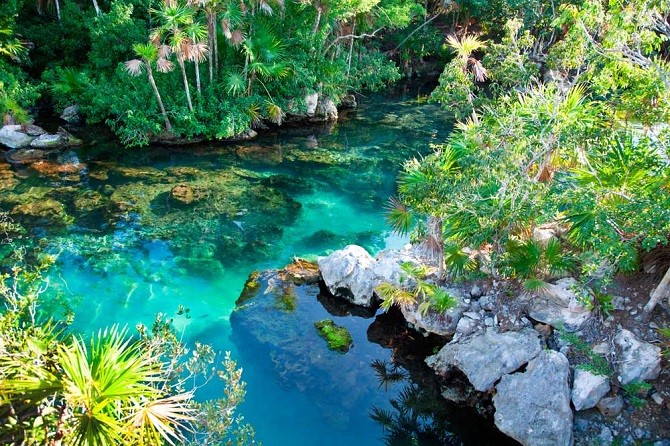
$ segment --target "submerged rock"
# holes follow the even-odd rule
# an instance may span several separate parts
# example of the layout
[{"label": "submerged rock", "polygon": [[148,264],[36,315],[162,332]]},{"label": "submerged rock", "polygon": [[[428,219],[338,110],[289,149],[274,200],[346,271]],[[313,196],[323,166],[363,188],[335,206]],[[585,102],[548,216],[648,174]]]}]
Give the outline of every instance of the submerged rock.
[{"label": "submerged rock", "polygon": [[32,148],[18,148],[20,149],[10,150],[5,154],[6,158],[10,163],[18,165],[29,165],[45,159],[52,152],[47,150],[38,149]]},{"label": "submerged rock", "polygon": [[525,446],[546,445],[572,446],[573,416],[570,406],[569,369],[568,360],[563,354],[549,350],[545,350],[529,363],[524,372],[503,376],[497,387],[497,391],[492,400],[496,411],[494,416],[495,424],[499,429]]},{"label": "submerged rock", "polygon": [[572,394],[572,401],[576,411],[588,409],[595,407],[602,398],[609,392],[610,388],[609,378],[607,376],[597,375],[585,370],[577,369],[575,370]]},{"label": "submerged rock", "polygon": [[185,205],[189,205],[198,200],[199,198],[193,188],[187,185],[183,184],[179,184],[171,189],[170,195],[173,200],[178,203]]},{"label": "submerged rock", "polygon": [[40,224],[46,224],[54,226],[65,226],[70,224],[74,221],[66,212],[63,204],[55,200],[46,198],[42,200],[18,204],[9,213],[18,219],[37,221]]},{"label": "submerged rock", "polygon": [[627,384],[636,381],[652,380],[658,377],[661,370],[661,348],[642,341],[637,338],[632,332],[624,329],[619,332],[614,339],[617,348],[618,358],[618,366],[619,380],[621,384]]},{"label": "submerged rock", "polygon": [[503,375],[514,372],[537,356],[541,350],[540,341],[536,331],[529,329],[518,332],[507,332],[501,333],[490,329],[485,332],[453,341],[446,345],[435,355],[428,357],[425,362],[439,374],[445,375],[452,367],[456,367],[463,372],[476,390],[481,391],[489,391]]},{"label": "submerged rock", "polygon": [[352,347],[353,343],[351,335],[347,329],[337,325],[332,319],[325,319],[314,323],[315,327],[319,333],[319,335],[325,339],[330,349],[342,352],[343,353],[347,352]]}]

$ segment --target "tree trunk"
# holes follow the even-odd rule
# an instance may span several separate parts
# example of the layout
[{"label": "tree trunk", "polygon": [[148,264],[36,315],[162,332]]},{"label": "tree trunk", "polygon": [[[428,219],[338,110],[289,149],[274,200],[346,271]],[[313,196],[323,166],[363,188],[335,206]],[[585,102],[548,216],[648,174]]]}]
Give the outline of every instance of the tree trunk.
[{"label": "tree trunk", "polygon": [[322,13],[322,10],[320,5],[318,6],[317,7],[317,14],[314,25],[313,26],[312,34],[315,35],[318,31],[319,26]]},{"label": "tree trunk", "polygon": [[184,86],[185,92],[186,94],[188,107],[190,112],[193,112],[193,107],[191,99],[190,90],[186,73],[184,60],[182,55],[179,53],[177,53],[177,59],[181,70]]},{"label": "tree trunk", "polygon": [[168,117],[161,97],[153,76],[152,70],[150,64],[145,61],[145,64],[147,68],[147,72],[150,83],[153,89],[165,122],[166,131],[170,133],[172,132],[172,127]]},{"label": "tree trunk", "polygon": [[213,81],[214,59],[214,40],[216,37],[214,33],[216,32],[216,25],[213,18],[212,13],[208,13],[207,16],[208,36],[209,50],[209,77],[210,85]]},{"label": "tree trunk", "polygon": [[62,20],[61,19],[60,6],[60,2],[59,0],[55,0],[55,5],[57,16],[58,21]]},{"label": "tree trunk", "polygon": [[94,8],[96,12],[96,15],[99,16],[101,12],[99,6],[97,2],[97,0],[92,0]]},{"label": "tree trunk", "polygon": [[353,35],[355,35],[356,23],[354,22],[352,29],[352,33],[351,31],[352,36],[350,40],[349,51],[347,65],[348,63],[347,70],[347,77],[349,77],[350,73],[352,56],[354,41]]},{"label": "tree trunk", "polygon": [[201,95],[201,84],[199,67],[199,63],[197,59],[194,60],[194,61],[196,80],[196,86],[198,94],[199,95]]},{"label": "tree trunk", "polygon": [[643,310],[643,314],[645,317],[649,317],[657,304],[664,298],[668,297],[670,305],[670,269],[669,267],[665,274],[660,283],[651,293],[650,298],[648,302],[645,306]]},{"label": "tree trunk", "polygon": [[218,45],[218,30],[216,24],[216,16],[215,14],[212,20],[213,20],[213,34],[212,34],[214,53],[214,62],[215,74],[217,74],[218,76],[219,68]]},{"label": "tree trunk", "polygon": [[427,223],[427,229],[428,237],[425,243],[427,252],[432,259],[436,262],[438,269],[438,279],[442,281],[445,272],[444,257],[443,227],[443,223],[441,218],[429,215]]}]

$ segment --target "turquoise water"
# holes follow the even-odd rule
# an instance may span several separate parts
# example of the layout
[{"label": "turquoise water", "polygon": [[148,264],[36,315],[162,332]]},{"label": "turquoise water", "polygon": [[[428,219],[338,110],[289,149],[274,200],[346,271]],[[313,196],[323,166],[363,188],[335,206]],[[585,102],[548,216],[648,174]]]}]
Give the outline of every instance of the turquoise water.
[{"label": "turquoise water", "polygon": [[[89,135],[86,146],[66,156],[80,161],[82,169],[74,172],[20,170],[5,176],[0,205],[28,230],[24,240],[43,251],[59,255],[44,305],[55,313],[75,313],[73,328],[87,332],[116,323],[150,325],[157,313],[165,313],[185,340],[211,343],[217,351],[230,351],[243,368],[248,391],[242,414],[256,428],[257,438],[267,445],[382,445],[384,432],[369,416],[373,407],[391,410],[405,383],[381,387],[370,365],[373,360],[392,361],[392,351],[367,340],[371,319],[353,316],[332,318],[351,329],[355,347],[345,355],[329,357],[323,370],[307,370],[311,384],[304,385],[279,374],[271,359],[276,348],[258,345],[230,324],[235,302],[250,271],[284,266],[295,256],[311,258],[355,242],[374,252],[387,247],[399,246],[405,241],[390,232],[384,217],[384,205],[395,189],[395,177],[405,159],[429,152],[429,144],[444,141],[451,129],[445,115],[434,106],[399,97],[364,99],[358,111],[331,129],[288,130],[247,143],[146,149],[127,151],[110,142],[105,135]],[[192,203],[181,203],[170,196],[175,185],[190,190]],[[310,317],[327,317],[325,309],[304,297]],[[220,390],[211,385],[198,396],[215,396]],[[189,312],[177,312],[180,304]],[[348,375],[333,372],[347,369]]]}]

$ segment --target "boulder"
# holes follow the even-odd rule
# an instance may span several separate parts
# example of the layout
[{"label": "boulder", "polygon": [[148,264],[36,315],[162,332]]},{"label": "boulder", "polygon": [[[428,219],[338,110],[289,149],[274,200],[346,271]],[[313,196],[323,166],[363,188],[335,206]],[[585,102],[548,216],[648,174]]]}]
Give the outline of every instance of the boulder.
[{"label": "boulder", "polygon": [[652,380],[658,377],[661,370],[661,348],[640,340],[631,332],[624,329],[617,334],[614,339],[617,348],[619,380],[621,384],[627,384],[636,381]]},{"label": "boulder", "polygon": [[21,165],[30,165],[37,162],[45,159],[52,152],[47,150],[31,148],[20,148],[6,152],[5,156],[7,160],[12,164]]},{"label": "boulder", "polygon": [[171,190],[170,195],[173,200],[178,203],[185,205],[189,205],[196,201],[200,197],[197,197],[196,193],[193,188],[187,185],[183,184],[175,185]]},{"label": "boulder", "polygon": [[621,395],[613,397],[603,398],[598,402],[597,407],[600,412],[605,416],[610,417],[615,417],[620,414],[624,406],[624,401]]},{"label": "boulder", "polygon": [[464,303],[464,299],[459,290],[455,289],[447,289],[446,291],[457,299],[457,305],[440,314],[433,311],[428,311],[425,315],[420,312],[418,303],[408,305],[404,305],[400,307],[402,313],[406,321],[414,326],[414,328],[446,337],[454,335],[465,310],[468,309],[468,305]]},{"label": "boulder", "polygon": [[66,107],[60,115],[60,118],[67,122],[71,124],[76,124],[81,122],[81,117],[79,113],[79,108],[77,104]]},{"label": "boulder", "polygon": [[489,391],[503,375],[514,372],[537,356],[541,350],[540,340],[536,332],[530,328],[517,332],[508,332],[500,333],[491,329],[485,332],[462,338],[457,341],[453,341],[446,345],[435,355],[431,356],[426,359],[427,364],[439,374],[445,374],[451,367],[455,367],[462,371],[476,390],[481,391]]},{"label": "boulder", "polygon": [[576,411],[588,409],[595,407],[602,398],[609,392],[610,388],[609,378],[606,376],[596,375],[586,370],[576,369],[574,379],[572,393],[572,401]]},{"label": "boulder", "polygon": [[338,111],[336,106],[334,102],[331,98],[323,96],[319,99],[317,107],[314,116],[319,118],[325,121],[336,121],[338,118]]},{"label": "boulder", "polygon": [[313,94],[308,94],[304,97],[306,108],[306,115],[311,117],[315,115],[317,108],[319,100],[319,93],[311,93]]},{"label": "boulder", "polygon": [[549,284],[547,288],[538,295],[525,295],[521,298],[529,305],[529,316],[538,321],[555,327],[559,326],[568,331],[575,331],[585,322],[591,317],[591,312],[580,302],[574,289],[579,286],[575,279],[571,278],[564,278],[559,280],[554,284]]},{"label": "boulder", "polygon": [[543,445],[573,445],[573,415],[570,406],[570,389],[568,384],[569,372],[569,362],[563,354],[549,350],[545,350],[529,363],[525,372],[503,376],[497,387],[497,392],[493,399],[495,410],[494,420],[497,427],[503,432],[526,446]]},{"label": "boulder", "polygon": [[81,140],[75,137],[60,126],[56,134],[52,134],[44,133],[33,140],[30,144],[31,148],[42,149],[52,149],[76,146],[83,144]]},{"label": "boulder", "polygon": [[339,106],[341,107],[339,108],[351,109],[355,109],[357,106],[357,102],[356,97],[352,94],[347,94],[341,98]]},{"label": "boulder", "polygon": [[325,284],[333,295],[343,297],[355,304],[368,307],[373,304],[375,288],[380,282],[373,269],[376,260],[362,247],[355,245],[348,245],[344,249],[336,251],[329,255],[318,260],[318,265]]},{"label": "boulder", "polygon": [[[4,125],[0,130],[0,144],[1,144],[12,149],[18,149],[28,147],[35,138],[41,134],[46,133],[38,127],[34,126],[10,125]],[[41,130],[41,133],[37,130]]]}]

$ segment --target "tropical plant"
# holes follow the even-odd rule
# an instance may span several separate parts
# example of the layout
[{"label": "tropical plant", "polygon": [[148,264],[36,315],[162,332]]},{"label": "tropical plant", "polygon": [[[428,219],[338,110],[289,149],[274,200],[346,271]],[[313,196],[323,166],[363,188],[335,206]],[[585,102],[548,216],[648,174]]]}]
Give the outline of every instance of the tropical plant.
[{"label": "tropical plant", "polygon": [[126,71],[133,76],[139,76],[143,68],[146,69],[148,79],[158,103],[160,110],[165,122],[165,128],[168,133],[172,131],[172,126],[168,116],[153,75],[152,64],[156,64],[158,70],[165,73],[171,71],[173,67],[172,63],[167,58],[169,55],[169,47],[163,46],[160,49],[151,43],[137,44],[132,47],[139,59],[128,60],[125,64]]}]

